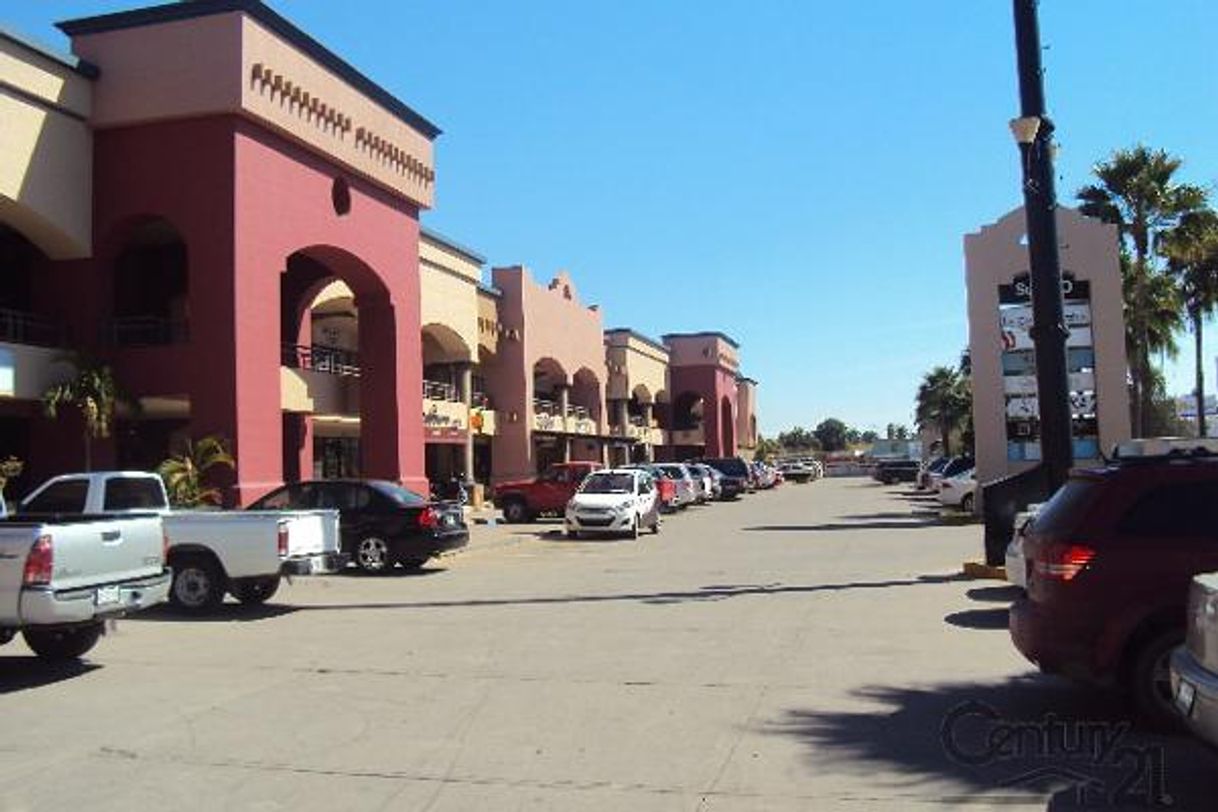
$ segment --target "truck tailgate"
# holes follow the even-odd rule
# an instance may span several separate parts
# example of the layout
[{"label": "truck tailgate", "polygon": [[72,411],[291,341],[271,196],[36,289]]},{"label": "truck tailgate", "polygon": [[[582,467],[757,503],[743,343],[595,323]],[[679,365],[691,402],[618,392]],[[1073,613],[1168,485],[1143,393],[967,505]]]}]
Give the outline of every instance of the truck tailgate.
[{"label": "truck tailgate", "polygon": [[295,511],[247,511],[246,515],[273,517],[279,522],[287,526],[288,533],[288,557],[307,556],[338,552],[340,546],[339,525],[339,513],[335,510],[299,510]]},{"label": "truck tailgate", "polygon": [[1,522],[0,527],[0,626],[6,623],[15,623],[19,616],[19,608],[25,562],[30,549],[37,537],[38,527],[34,525]]}]

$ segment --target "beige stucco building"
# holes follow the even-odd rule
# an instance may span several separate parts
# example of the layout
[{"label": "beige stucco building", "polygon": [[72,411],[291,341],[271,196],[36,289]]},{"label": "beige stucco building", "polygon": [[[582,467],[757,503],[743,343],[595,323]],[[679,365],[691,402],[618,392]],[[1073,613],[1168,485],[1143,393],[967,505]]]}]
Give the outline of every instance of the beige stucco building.
[{"label": "beige stucco building", "polygon": [[[1039,461],[1039,430],[1034,358],[1030,334],[1031,310],[1025,215],[1021,207],[964,239],[978,480],[986,482],[1030,468]],[[1129,438],[1130,430],[1121,281],[1115,227],[1087,218],[1071,208],[1059,208],[1057,216],[1066,322],[1070,331],[1067,348],[1075,463],[1096,462],[1116,444]]]},{"label": "beige stucco building", "polygon": [[657,449],[667,443],[663,425],[670,404],[669,391],[670,387],[669,372],[670,350],[664,345],[630,329],[614,329],[605,332],[606,363],[609,376],[607,394],[611,416],[611,433],[624,441],[613,445],[611,462],[650,461],[657,459]]}]

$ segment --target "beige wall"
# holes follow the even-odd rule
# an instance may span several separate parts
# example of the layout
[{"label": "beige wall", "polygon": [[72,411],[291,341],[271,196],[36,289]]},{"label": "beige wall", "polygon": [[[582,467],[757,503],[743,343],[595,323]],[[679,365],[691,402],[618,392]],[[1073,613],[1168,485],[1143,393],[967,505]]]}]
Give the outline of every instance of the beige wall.
[{"label": "beige wall", "polygon": [[669,352],[626,331],[610,331],[605,334],[606,352],[606,361],[609,371],[609,383],[605,397],[610,400],[628,400],[637,387],[643,387],[648,395],[642,402],[655,402],[657,398],[666,399],[669,387],[668,374]]},{"label": "beige wall", "polygon": [[712,335],[701,336],[681,335],[667,342],[671,350],[671,366],[698,366],[721,362],[726,368],[736,372],[739,368],[739,352],[727,341],[721,337]]},{"label": "beige wall", "polygon": [[85,258],[92,253],[92,135],[86,123],[91,111],[91,82],[66,65],[0,34],[0,220],[17,229],[53,259]]},{"label": "beige wall", "polygon": [[420,239],[421,322],[425,329],[430,324],[444,325],[458,335],[465,344],[465,358],[475,360],[479,339],[479,284],[482,267],[423,234]]},{"label": "beige wall", "polygon": [[254,19],[239,12],[226,13],[77,36],[73,42],[74,53],[105,68],[96,90],[93,123],[100,128],[203,115],[231,113],[252,117],[425,208],[431,205],[435,179],[432,146],[427,137]]},{"label": "beige wall", "polygon": [[[1027,231],[1022,207],[965,238],[966,280],[968,291],[969,341],[972,368],[978,480],[989,481],[1030,467],[1036,463],[1007,461],[1006,412],[1002,370],[1002,337],[999,319],[999,284],[1009,284],[1015,276],[1029,272],[1027,246],[1021,243]],[[1095,380],[1100,447],[1105,453],[1130,435],[1122,296],[1115,227],[1084,217],[1073,209],[1059,208],[1057,221],[1062,272],[1090,282],[1091,328],[1096,360]]]},{"label": "beige wall", "polygon": [[499,306],[500,300],[498,296],[480,288],[477,292],[478,346],[481,352],[495,355],[499,348],[499,340],[503,330],[503,325],[500,319]]},{"label": "beige wall", "polygon": [[750,449],[755,447],[757,438],[755,428],[756,404],[756,388],[754,383],[746,379],[741,379],[737,386],[737,403],[738,411],[736,435],[739,447]]}]

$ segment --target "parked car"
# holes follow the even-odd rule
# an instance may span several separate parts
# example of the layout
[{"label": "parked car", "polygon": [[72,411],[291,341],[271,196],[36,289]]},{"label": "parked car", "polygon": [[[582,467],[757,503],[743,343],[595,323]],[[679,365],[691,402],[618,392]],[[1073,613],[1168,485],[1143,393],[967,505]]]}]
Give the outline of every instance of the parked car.
[{"label": "parked car", "polygon": [[677,509],[675,504],[677,491],[676,483],[672,478],[670,474],[657,465],[645,463],[622,466],[628,469],[635,469],[645,471],[651,475],[657,487],[657,495],[661,512],[671,512]]},{"label": "parked car", "polygon": [[932,476],[941,471],[944,466],[950,461],[950,457],[940,456],[932,459],[923,464],[917,476],[916,485],[919,490],[930,490],[932,487]]},{"label": "parked car", "polygon": [[881,460],[874,466],[873,479],[887,485],[891,485],[901,482],[915,482],[921,469],[921,463],[916,460]]},{"label": "parked car", "polygon": [[159,516],[150,513],[118,517],[30,515],[0,519],[0,645],[9,643],[19,631],[31,649],[44,661],[61,661],[79,658],[93,648],[102,634],[106,619],[141,610],[166,600],[173,577],[166,563],[165,539]]},{"label": "parked car", "polygon": [[543,515],[562,515],[568,502],[588,474],[605,466],[595,462],[572,462],[553,465],[536,478],[502,483],[494,487],[492,499],[495,507],[503,512],[504,520],[511,523],[529,522]]},{"label": "parked car", "polygon": [[937,492],[943,480],[957,475],[973,468],[976,464],[970,456],[958,456],[950,459],[937,471],[930,473],[930,489]]},{"label": "parked car", "polygon": [[717,498],[716,489],[716,480],[709,467],[703,464],[697,463],[686,463],[696,481],[700,483],[703,496],[702,502],[708,502]]},{"label": "parked car", "polygon": [[312,510],[266,513],[171,510],[163,482],[157,474],[139,471],[106,471],[55,476],[31,492],[19,507],[18,514],[99,515],[117,516],[150,513],[159,515],[167,546],[168,565],[173,569],[173,584],[168,598],[176,610],[200,614],[214,609],[228,592],[244,604],[262,604],[276,593],[283,575],[303,575],[334,572],[346,563],[339,551],[339,514]]},{"label": "parked car", "polygon": [[975,505],[977,484],[975,477],[975,469],[970,468],[965,471],[944,479],[940,482],[939,497],[940,503],[946,507],[957,507],[965,513],[972,513]]},{"label": "parked car", "polygon": [[564,527],[568,537],[577,537],[582,534],[624,534],[637,539],[643,528],[649,528],[654,535],[660,533],[661,521],[657,491],[653,477],[647,471],[623,468],[596,471],[587,476],[566,507]]},{"label": "parked car", "polygon": [[1155,722],[1167,723],[1173,716],[1168,664],[1170,651],[1182,642],[1189,585],[1193,575],[1218,568],[1218,457],[1171,456],[1124,460],[1096,470],[1074,471],[1025,532],[1023,550],[1028,562],[1026,595],[1014,601],[1010,616],[1010,632],[1017,648],[1044,671],[1126,688],[1143,715]]},{"label": "parked car", "polygon": [[815,477],[815,472],[813,468],[801,461],[788,461],[780,464],[779,469],[785,479],[797,483],[805,483],[811,480]]},{"label": "parked car", "polygon": [[1186,626],[1185,645],[1174,650],[1170,662],[1172,695],[1175,707],[1186,725],[1197,735],[1212,745],[1218,746],[1218,573],[1208,573],[1195,576],[1190,587]]},{"label": "parked car", "polygon": [[697,502],[697,486],[691,471],[683,463],[661,463],[656,466],[670,477],[674,483],[676,490],[675,506],[679,509],[684,509]]},{"label": "parked car", "polygon": [[712,483],[711,492],[713,499],[719,501],[723,499],[723,485],[724,475],[716,469],[704,463],[700,465],[707,473],[710,477]]},{"label": "parked car", "polygon": [[721,499],[736,499],[749,490],[750,472],[748,464],[741,457],[731,457],[729,458],[717,458],[702,460],[705,464],[718,471],[723,475],[721,482]]},{"label": "parked car", "polygon": [[367,573],[382,573],[399,564],[406,568],[417,568],[441,553],[464,547],[468,542],[469,534],[461,506],[451,502],[434,502],[393,482],[377,480],[352,480],[337,479],[306,481],[282,486],[253,503],[249,510],[263,511],[325,509],[338,511],[342,551]]},{"label": "parked car", "polygon": [[752,464],[757,489],[768,489],[774,487],[775,481],[772,471],[765,463],[754,461]]},{"label": "parked car", "polygon": [[1033,521],[1043,506],[1043,502],[1029,505],[1025,511],[1021,511],[1016,514],[1013,524],[1012,540],[1008,545],[1005,557],[1005,573],[1008,581],[1021,589],[1025,589],[1027,580],[1027,568],[1024,550],[1024,538]]}]

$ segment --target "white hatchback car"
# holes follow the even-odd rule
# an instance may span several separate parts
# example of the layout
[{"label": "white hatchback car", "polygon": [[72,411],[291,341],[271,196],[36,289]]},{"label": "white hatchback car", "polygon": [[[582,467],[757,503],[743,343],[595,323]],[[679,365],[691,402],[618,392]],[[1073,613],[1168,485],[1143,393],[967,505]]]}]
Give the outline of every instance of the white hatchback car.
[{"label": "white hatchback car", "polygon": [[939,502],[945,506],[954,506],[967,513],[972,513],[976,498],[976,484],[975,473],[973,469],[969,469],[954,476],[942,479],[939,484]]},{"label": "white hatchback car", "polygon": [[660,507],[656,484],[651,474],[645,470],[629,469],[605,469],[589,474],[566,506],[564,528],[567,536],[575,538],[582,534],[624,534],[637,538],[644,527],[658,534],[661,524]]}]

